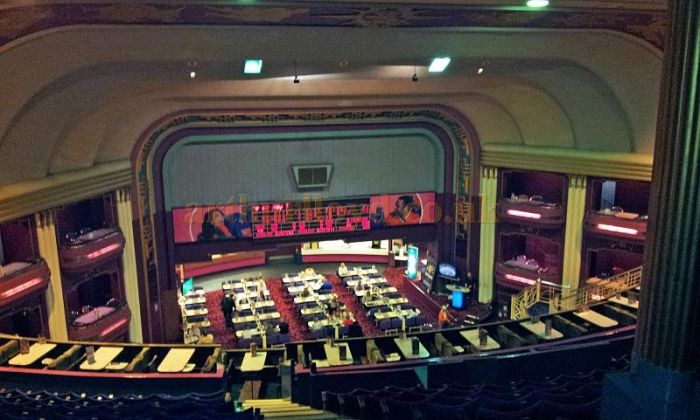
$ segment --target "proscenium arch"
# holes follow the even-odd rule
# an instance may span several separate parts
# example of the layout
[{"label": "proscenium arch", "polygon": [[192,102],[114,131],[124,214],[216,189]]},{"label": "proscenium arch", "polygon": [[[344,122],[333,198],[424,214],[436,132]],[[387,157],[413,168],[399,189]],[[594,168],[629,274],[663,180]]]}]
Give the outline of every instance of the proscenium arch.
[{"label": "proscenium arch", "polygon": [[[170,273],[168,256],[174,254],[174,245],[168,242],[163,216],[164,204],[158,197],[162,196],[160,174],[163,157],[169,148],[178,141],[200,130],[217,130],[221,132],[234,132],[238,130],[265,130],[304,129],[323,126],[328,128],[349,130],[370,127],[399,127],[412,124],[428,127],[441,141],[446,152],[450,149],[451,155],[444,160],[452,159],[453,165],[445,165],[445,176],[452,179],[456,208],[447,210],[444,218],[450,224],[441,223],[437,229],[456,229],[455,219],[462,224],[469,237],[467,261],[472,266],[477,263],[474,252],[478,252],[478,229],[472,229],[474,205],[477,201],[478,176],[479,142],[473,124],[456,110],[440,105],[424,105],[422,106],[311,109],[229,110],[186,110],[166,116],[153,123],[137,142],[131,156],[135,182],[132,186],[132,204],[135,217],[136,241],[141,292],[145,299],[142,317],[147,323],[146,331],[150,340],[159,339],[163,336],[163,323],[160,314],[161,290],[172,289],[174,273]],[[454,253],[454,244],[439,244],[440,248],[448,245],[449,252]],[[439,239],[447,236],[439,233]]]}]

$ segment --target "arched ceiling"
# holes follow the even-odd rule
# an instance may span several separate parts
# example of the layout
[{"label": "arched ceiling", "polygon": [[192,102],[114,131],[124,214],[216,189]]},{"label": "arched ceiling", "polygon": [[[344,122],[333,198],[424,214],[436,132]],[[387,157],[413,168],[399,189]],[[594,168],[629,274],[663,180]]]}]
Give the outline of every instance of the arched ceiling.
[{"label": "arched ceiling", "polygon": [[[473,123],[482,146],[490,144],[652,154],[661,57],[657,47],[627,34],[608,30],[485,28],[472,27],[404,28],[311,27],[305,26],[138,25],[126,23],[58,26],[22,37],[18,35],[32,26],[14,25],[15,37],[0,48],[0,90],[4,95],[0,117],[0,186],[128,158],[138,138],[159,118],[187,110],[230,109],[284,109],[438,104],[455,108]],[[431,56],[449,55],[454,59],[445,74],[429,76],[425,67]],[[251,78],[241,76],[242,58],[264,58],[264,75]],[[153,16],[153,9],[141,8],[141,18],[164,19],[173,2],[162,3],[164,12]],[[302,83],[292,84],[294,60]],[[90,9],[97,10],[109,2],[92,2]],[[16,11],[0,10],[0,21]],[[134,15],[133,9],[125,9],[122,20]],[[410,80],[415,68],[420,79],[416,84]],[[486,69],[481,76],[475,72],[480,65]],[[188,77],[192,68],[198,73],[195,79]],[[35,27],[45,20],[30,20]]]}]

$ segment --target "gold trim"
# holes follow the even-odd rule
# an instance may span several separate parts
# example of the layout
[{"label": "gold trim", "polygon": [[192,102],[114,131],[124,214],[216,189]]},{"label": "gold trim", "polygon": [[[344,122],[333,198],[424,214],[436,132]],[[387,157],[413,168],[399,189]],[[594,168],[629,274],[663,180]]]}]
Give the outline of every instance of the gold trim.
[{"label": "gold trim", "polygon": [[653,158],[651,155],[632,153],[618,153],[537,147],[530,147],[518,145],[487,145],[482,146],[481,155],[481,164],[485,166],[553,172],[586,176],[608,177],[612,178],[645,181],[651,180]]},{"label": "gold trim", "polygon": [[24,216],[85,199],[131,185],[133,177],[130,161],[125,160],[101,164],[89,168],[51,175],[41,179],[17,183],[0,187],[0,222],[11,220]]}]

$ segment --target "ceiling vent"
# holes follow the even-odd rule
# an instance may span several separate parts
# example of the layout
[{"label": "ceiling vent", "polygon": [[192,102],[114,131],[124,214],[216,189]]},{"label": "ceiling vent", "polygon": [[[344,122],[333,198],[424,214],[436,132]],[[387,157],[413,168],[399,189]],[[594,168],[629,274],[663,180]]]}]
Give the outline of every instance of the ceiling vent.
[{"label": "ceiling vent", "polygon": [[292,165],[292,171],[297,188],[298,191],[322,190],[328,187],[333,167],[329,164],[319,164],[317,165]]}]

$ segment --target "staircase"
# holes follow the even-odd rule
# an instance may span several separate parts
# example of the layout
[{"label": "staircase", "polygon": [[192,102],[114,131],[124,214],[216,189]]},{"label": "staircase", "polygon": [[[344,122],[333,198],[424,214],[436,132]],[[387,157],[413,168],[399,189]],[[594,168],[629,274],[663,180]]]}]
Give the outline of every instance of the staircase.
[{"label": "staircase", "polygon": [[549,313],[553,313],[570,310],[585,305],[608,299],[619,293],[640,287],[642,275],[642,266],[633,269],[605,279],[597,283],[580,288],[568,294],[562,293],[562,287],[557,285],[544,285],[539,281],[534,285],[511,297],[511,319],[524,319],[529,317],[528,309],[538,303],[544,303],[549,305]]},{"label": "staircase", "polygon": [[265,419],[271,418],[288,419],[323,420],[339,419],[336,414],[291,402],[287,397],[283,399],[267,399],[247,400],[242,403],[244,409],[253,408],[260,409],[260,413],[264,416]]}]

